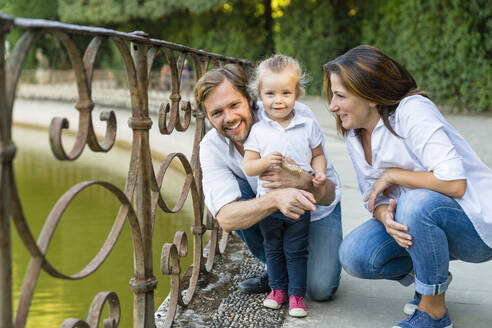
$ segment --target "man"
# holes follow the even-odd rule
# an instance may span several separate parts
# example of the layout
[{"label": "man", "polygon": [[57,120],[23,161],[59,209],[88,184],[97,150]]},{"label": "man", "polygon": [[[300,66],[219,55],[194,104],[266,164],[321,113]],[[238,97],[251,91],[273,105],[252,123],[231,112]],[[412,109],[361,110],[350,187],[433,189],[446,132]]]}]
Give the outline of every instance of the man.
[{"label": "man", "polygon": [[[197,82],[194,92],[197,103],[205,112],[213,128],[205,136],[200,144],[200,161],[203,173],[203,188],[207,207],[224,231],[235,231],[247,245],[252,254],[264,263],[265,259],[263,240],[257,223],[279,209],[287,217],[297,219],[307,210],[312,210],[309,237],[309,251],[307,269],[307,296],[314,300],[320,301],[330,299],[337,289],[340,277],[341,267],[338,257],[338,249],[342,239],[340,200],[340,184],[332,165],[328,158],[327,183],[319,188],[312,185],[312,177],[307,171],[296,175],[279,168],[272,168],[259,177],[271,191],[263,196],[256,198],[253,191],[257,189],[255,177],[247,177],[242,168],[242,164],[244,152],[243,145],[249,134],[251,127],[258,119],[258,105],[247,91],[247,76],[241,67],[233,64],[228,64],[223,67],[209,71]],[[246,293],[269,292],[267,274],[240,282],[240,289]],[[314,116],[307,106],[298,103],[296,114]],[[326,205],[316,207],[315,204]]]}]

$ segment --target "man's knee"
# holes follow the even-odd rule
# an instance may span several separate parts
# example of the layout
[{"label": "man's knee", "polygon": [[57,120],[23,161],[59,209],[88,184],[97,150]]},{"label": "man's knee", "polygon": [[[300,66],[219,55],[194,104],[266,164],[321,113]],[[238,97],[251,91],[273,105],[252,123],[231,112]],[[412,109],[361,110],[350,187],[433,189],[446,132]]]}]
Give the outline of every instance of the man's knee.
[{"label": "man's knee", "polygon": [[320,302],[323,301],[327,301],[333,299],[334,296],[338,288],[338,285],[335,286],[331,284],[324,284],[320,283],[322,284],[317,284],[309,285],[308,283],[307,294],[308,296],[311,300]]},{"label": "man's knee", "polygon": [[360,248],[360,244],[355,239],[348,235],[342,242],[339,249],[339,258],[342,266],[344,270],[348,273],[353,276],[359,277],[363,277],[363,273],[367,271],[368,265],[368,259],[367,255],[362,252]]}]

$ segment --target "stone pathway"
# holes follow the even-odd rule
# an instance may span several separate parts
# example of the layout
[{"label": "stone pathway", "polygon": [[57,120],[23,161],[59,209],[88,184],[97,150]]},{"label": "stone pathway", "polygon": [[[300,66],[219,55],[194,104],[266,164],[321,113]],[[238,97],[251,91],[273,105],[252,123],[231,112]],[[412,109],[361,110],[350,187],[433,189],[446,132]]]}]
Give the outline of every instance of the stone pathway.
[{"label": "stone pathway", "polygon": [[[245,295],[239,290],[238,285],[243,280],[260,274],[264,267],[256,258],[252,257],[242,241],[236,235],[230,235],[228,245],[224,255],[216,259],[212,272],[202,275],[200,283],[201,286],[188,307],[179,309],[173,327],[185,328],[212,327],[281,327],[287,312],[286,306],[279,310],[271,310],[263,307],[262,302],[266,294]],[[167,299],[160,307],[156,313],[156,328],[162,327],[167,310]]]}]

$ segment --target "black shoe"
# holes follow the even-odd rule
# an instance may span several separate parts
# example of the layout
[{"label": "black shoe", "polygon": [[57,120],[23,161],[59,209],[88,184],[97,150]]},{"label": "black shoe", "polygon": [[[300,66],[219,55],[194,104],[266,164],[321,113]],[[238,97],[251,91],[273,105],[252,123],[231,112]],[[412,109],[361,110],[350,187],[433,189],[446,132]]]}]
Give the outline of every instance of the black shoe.
[{"label": "black shoe", "polygon": [[270,288],[268,284],[268,275],[266,271],[259,276],[253,277],[240,282],[239,287],[242,293],[250,294],[265,293],[270,291]]}]

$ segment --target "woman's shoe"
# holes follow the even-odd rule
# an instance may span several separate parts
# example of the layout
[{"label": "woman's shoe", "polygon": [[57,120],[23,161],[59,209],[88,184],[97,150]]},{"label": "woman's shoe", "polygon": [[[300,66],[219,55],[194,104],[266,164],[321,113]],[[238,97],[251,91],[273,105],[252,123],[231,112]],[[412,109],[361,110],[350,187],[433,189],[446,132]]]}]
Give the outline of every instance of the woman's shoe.
[{"label": "woman's shoe", "polygon": [[421,294],[415,291],[413,300],[405,304],[403,311],[406,315],[411,315],[414,313],[418,306],[420,302],[421,298]]},{"label": "woman's shoe", "polygon": [[417,309],[414,313],[401,322],[392,328],[425,328],[429,327],[436,328],[452,328],[453,326],[450,319],[448,311],[447,310],[445,314],[442,318],[435,319],[425,312],[421,311]]}]

